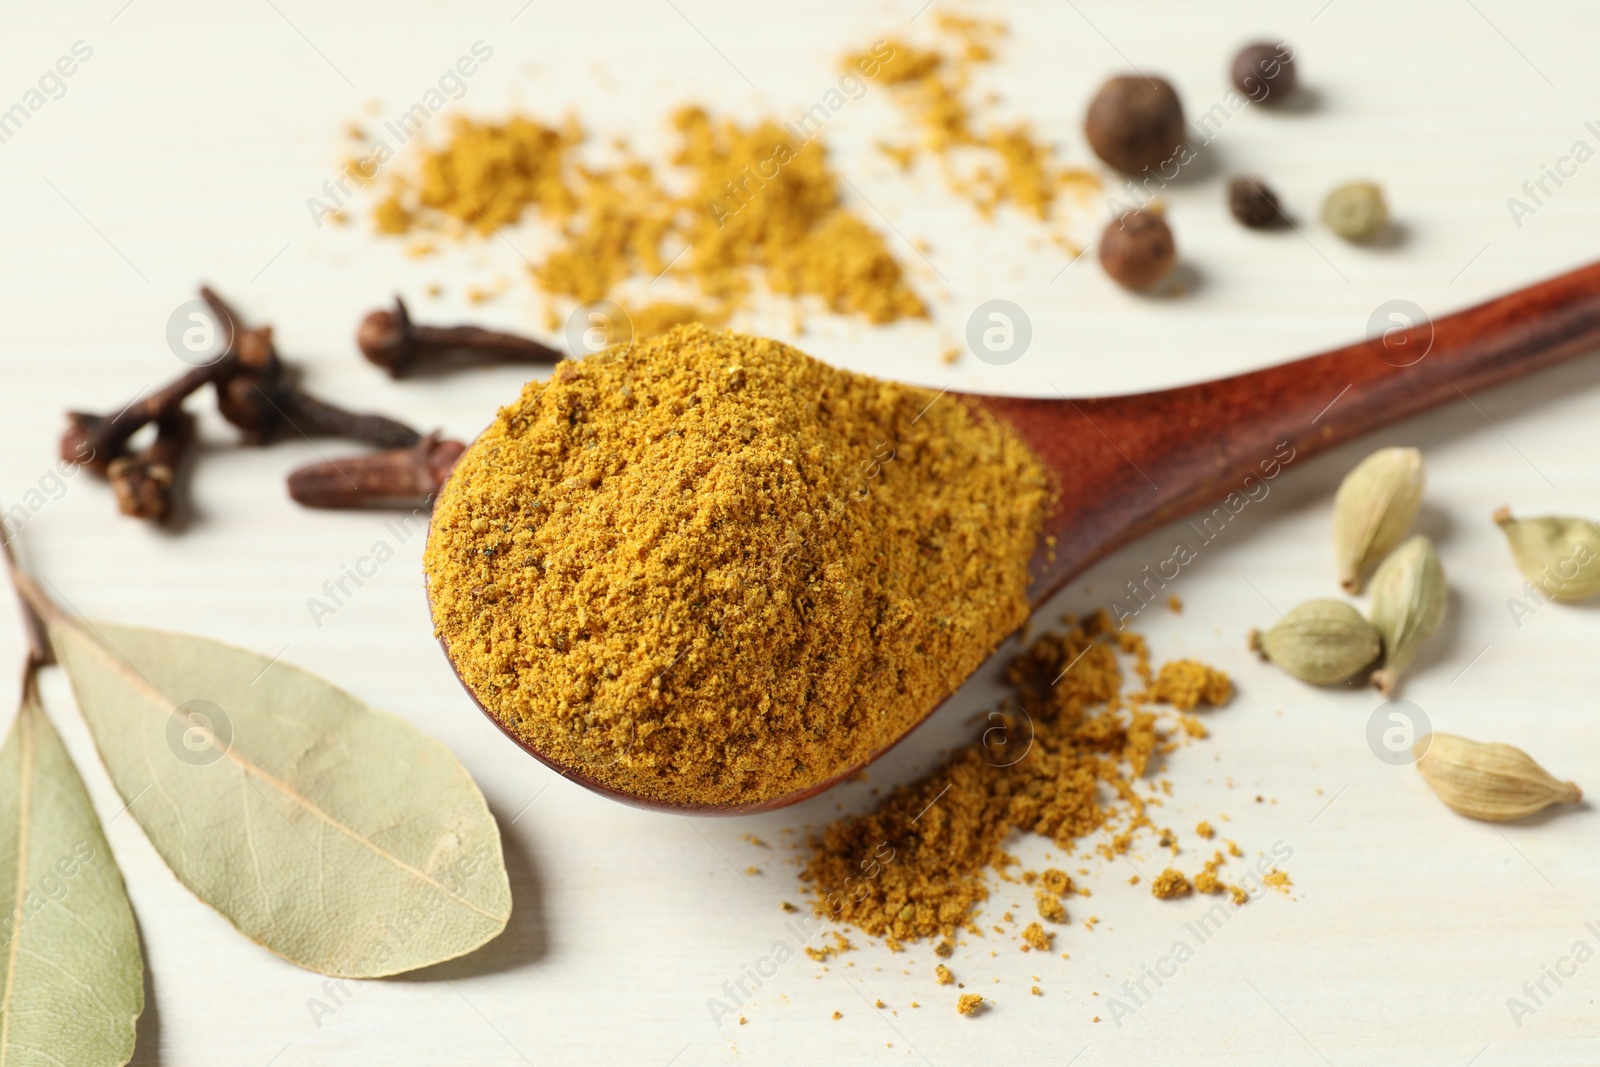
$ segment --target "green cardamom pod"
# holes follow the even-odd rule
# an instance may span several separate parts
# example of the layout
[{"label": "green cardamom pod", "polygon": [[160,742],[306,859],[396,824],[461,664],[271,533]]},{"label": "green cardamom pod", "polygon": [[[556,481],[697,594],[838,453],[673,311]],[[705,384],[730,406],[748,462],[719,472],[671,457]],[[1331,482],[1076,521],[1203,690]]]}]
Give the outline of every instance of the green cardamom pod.
[{"label": "green cardamom pod", "polygon": [[1371,590],[1371,621],[1382,636],[1385,655],[1383,666],[1372,675],[1373,684],[1386,694],[1392,691],[1400,674],[1415,656],[1420,644],[1437,630],[1446,613],[1448,592],[1444,573],[1432,542],[1424,536],[1418,535],[1409,539],[1386,558],[1373,576]]},{"label": "green cardamom pod", "polygon": [[1316,685],[1330,685],[1342,682],[1349,683],[1378,658],[1382,649],[1380,633],[1352,605],[1334,599],[1313,599],[1291,609],[1279,623],[1264,633],[1252,630],[1249,636],[1250,647],[1297,679]]},{"label": "green cardamom pod", "polygon": [[1568,602],[1583,600],[1600,592],[1600,525],[1583,519],[1550,516],[1520,520],[1513,518],[1508,507],[1503,507],[1494,514],[1494,520],[1505,533],[1518,567],[1536,590],[1554,600]]},{"label": "green cardamom pod", "polygon": [[1363,574],[1384,557],[1405,537],[1420,508],[1425,472],[1420,451],[1414,448],[1391,447],[1372,452],[1345,477],[1335,496],[1334,543],[1340,583],[1350,593],[1360,592]]},{"label": "green cardamom pod", "polygon": [[1532,815],[1555,803],[1578,803],[1582,798],[1582,790],[1573,782],[1556,779],[1521,749],[1502,743],[1483,743],[1447,734],[1437,734],[1418,740],[1415,750],[1421,753],[1416,765],[1426,782],[1449,807],[1465,816],[1492,822],[1504,822]]}]

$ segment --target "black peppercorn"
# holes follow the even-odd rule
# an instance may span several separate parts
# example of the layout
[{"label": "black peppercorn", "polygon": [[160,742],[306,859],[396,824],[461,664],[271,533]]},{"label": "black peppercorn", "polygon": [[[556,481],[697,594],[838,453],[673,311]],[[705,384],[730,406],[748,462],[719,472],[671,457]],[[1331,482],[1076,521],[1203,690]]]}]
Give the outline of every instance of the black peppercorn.
[{"label": "black peppercorn", "polygon": [[1269,229],[1284,225],[1288,221],[1281,208],[1277,195],[1259,178],[1241,176],[1230,179],[1228,189],[1229,209],[1234,218],[1246,227],[1257,229]]},{"label": "black peppercorn", "polygon": [[1297,80],[1293,51],[1286,43],[1254,42],[1242,48],[1233,60],[1231,74],[1234,87],[1256,103],[1281,105],[1295,89]]},{"label": "black peppercorn", "polygon": [[1174,177],[1186,139],[1185,123],[1181,104],[1175,90],[1166,80],[1135,75],[1112,77],[1099,90],[1091,102],[1085,120],[1086,137],[1092,149],[1105,162],[1125,174],[1138,174],[1148,169],[1173,170],[1163,177]]},{"label": "black peppercorn", "polygon": [[1170,272],[1176,261],[1175,244],[1171,230],[1161,215],[1144,209],[1126,213],[1109,223],[1103,233],[1099,247],[1099,255],[1103,268],[1110,277],[1124,287],[1133,290],[1147,289]]}]

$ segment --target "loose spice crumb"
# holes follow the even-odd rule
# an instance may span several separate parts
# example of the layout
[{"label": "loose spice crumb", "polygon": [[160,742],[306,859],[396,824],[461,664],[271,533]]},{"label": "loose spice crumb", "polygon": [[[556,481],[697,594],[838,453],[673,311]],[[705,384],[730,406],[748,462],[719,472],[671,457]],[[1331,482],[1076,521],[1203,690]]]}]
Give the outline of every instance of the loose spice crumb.
[{"label": "loose spice crumb", "polygon": [[957,1010],[960,1015],[972,1015],[978,1013],[984,1006],[984,996],[969,993],[960,995],[957,1002]]},{"label": "loose spice crumb", "polygon": [[1286,894],[1288,893],[1292,883],[1287,873],[1278,869],[1274,869],[1263,877],[1264,883]]},{"label": "loose spice crumb", "polygon": [[1213,838],[1215,833],[1214,829],[1208,821],[1202,821],[1195,827],[1195,832],[1201,837],[1208,840]]},{"label": "loose spice crumb", "polygon": [[[597,359],[559,364],[549,382],[533,381],[464,454],[435,507],[425,558],[435,625],[464,681],[497,720],[542,752],[611,786],[655,801],[710,804],[754,802],[806,788],[888,746],[946,694],[948,677],[969,675],[1027,614],[1027,565],[1050,494],[1046,473],[1011,431],[976,406],[831,368],[776,342],[688,326]],[[948,803],[928,812],[928,827],[946,824]]]},{"label": "loose spice crumb", "polygon": [[942,985],[947,985],[954,982],[954,977],[952,972],[944,964],[940,964],[935,967],[935,972],[938,983]]},{"label": "loose spice crumb", "polygon": [[1040,877],[1041,886],[1048,892],[1057,896],[1065,896],[1074,892],[1075,888],[1073,880],[1070,875],[1056,868],[1047,868]]},{"label": "loose spice crumb", "polygon": [[1231,682],[1225,673],[1192,660],[1176,660],[1163,665],[1150,694],[1151,700],[1169,704],[1181,711],[1191,711],[1202,702],[1216,707],[1226,703],[1232,692]]},{"label": "loose spice crumb", "polygon": [[1054,922],[1067,922],[1067,912],[1060,900],[1055,896],[1042,890],[1036,894],[1036,904],[1039,915],[1046,920]]},{"label": "loose spice crumb", "polygon": [[1037,996],[1043,996],[1042,992],[1039,986],[1035,985],[1031,987],[1031,991],[1032,995]]},{"label": "loose spice crumb", "polygon": [[953,952],[953,946],[950,941],[945,940],[938,943],[934,949],[935,955],[942,958],[948,958],[952,956]]},{"label": "loose spice crumb", "polygon": [[1038,922],[1032,922],[1023,930],[1022,937],[1025,943],[1024,948],[1030,947],[1042,951],[1048,951],[1052,946],[1053,933],[1044,930]]},{"label": "loose spice crumb", "polygon": [[1182,872],[1172,868],[1168,868],[1152,882],[1151,889],[1152,895],[1159,899],[1170,899],[1187,895],[1191,892],[1192,886]]},{"label": "loose spice crumb", "polygon": [[842,1012],[836,1010],[832,1014],[832,1019],[836,1021],[843,1018]]},{"label": "loose spice crumb", "polygon": [[1168,596],[1167,605],[1169,610],[1175,614],[1181,613],[1183,609],[1183,603],[1178,594],[1174,593]]}]

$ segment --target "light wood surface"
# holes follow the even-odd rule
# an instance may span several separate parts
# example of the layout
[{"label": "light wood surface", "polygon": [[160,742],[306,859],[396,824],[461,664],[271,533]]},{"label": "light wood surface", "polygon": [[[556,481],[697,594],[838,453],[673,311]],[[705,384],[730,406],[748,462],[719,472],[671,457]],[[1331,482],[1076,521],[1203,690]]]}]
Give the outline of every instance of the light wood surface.
[{"label": "light wood surface", "polygon": [[[994,1010],[962,1019],[922,944],[896,956],[869,942],[825,969],[802,956],[785,964],[719,1029],[707,1002],[792,935],[779,901],[802,902],[790,847],[805,830],[928,766],[998,695],[988,670],[866,781],[771,816],[692,821],[627,809],[563,783],[507,742],[471,706],[430,637],[419,577],[420,537],[398,538],[381,514],[307,513],[286,499],[282,475],[318,454],[303,442],[252,452],[207,411],[193,525],[176,537],[115,517],[108,489],[79,474],[33,512],[17,543],[29,567],[87,615],[204,633],[306,666],[444,740],[473,772],[502,822],[517,908],[509,931],[479,954],[424,975],[333,988],[247,942],[174,882],[111,789],[58,671],[45,677],[46,704],[84,773],[129,886],[152,977],[137,1063],[180,1065],[931,1062],[1580,1065],[1597,1063],[1600,962],[1560,963],[1580,943],[1600,952],[1599,819],[1591,805],[1504,829],[1454,817],[1411,770],[1375,759],[1365,738],[1376,695],[1308,690],[1247,656],[1243,633],[1304,598],[1334,594],[1328,533],[1331,490],[1369,444],[1289,467],[1172,585],[1187,607],[1138,616],[1159,658],[1194,655],[1232,671],[1240,694],[1206,719],[1214,737],[1171,756],[1164,820],[1180,830],[1187,869],[1209,854],[1189,830],[1207,818],[1254,857],[1286,848],[1293,891],[1252,902],[1201,945],[1187,926],[1211,901],[1158,902],[1128,876],[1159,872],[1166,858],[1147,841],[1124,861],[1069,860],[1092,889],[1056,942],[1071,958],[1019,953],[1014,936],[970,937],[949,965]],[[350,227],[315,226],[305,204],[339,170],[345,125],[401,112],[479,39],[494,49],[457,106],[491,116],[517,104],[552,118],[576,110],[596,135],[662,151],[667,108],[695,100],[740,117],[799,115],[833,86],[846,47],[930,31],[919,2],[760,5],[704,0],[615,4],[343,4],[78,1],[9,11],[0,43],[7,108],[80,39],[93,55],[0,149],[7,254],[0,264],[0,493],[8,507],[48,481],[65,408],[110,409],[182,369],[163,341],[168,314],[207,279],[277,334],[318,391],[470,437],[519,386],[515,369],[393,384],[354,353],[360,315],[403,291],[418,317],[544,331],[523,261],[549,245],[537,224],[420,261],[369,234],[364,197]],[[1398,297],[1442,313],[1600,255],[1600,162],[1585,161],[1517,225],[1506,203],[1581,142],[1600,150],[1593,6],[1455,0],[1203,3],[988,4],[1013,30],[983,87],[1087,164],[1078,120],[1097,81],[1131,64],[1173,77],[1193,116],[1226,97],[1226,61],[1244,39],[1282,35],[1295,44],[1315,106],[1298,114],[1230,114],[1198,174],[1163,191],[1193,292],[1160,302],[1119,293],[1089,259],[1072,265],[1020,218],[982,224],[931,172],[902,178],[872,144],[904,126],[879,86],[832,118],[824,134],[858,211],[886,231],[935,309],[934,321],[880,330],[822,320],[797,343],[831,363],[937,387],[1046,396],[1144,390],[1261,366],[1361,337],[1375,307]],[[1431,475],[1421,527],[1436,538],[1454,590],[1449,623],[1416,663],[1403,691],[1442,730],[1521,745],[1558,774],[1600,791],[1595,607],[1544,606],[1516,621],[1507,607],[1523,585],[1489,516],[1496,506],[1600,515],[1600,360],[1591,357],[1371,438],[1423,447]],[[1314,222],[1322,193],[1353,176],[1381,182],[1403,231],[1393,248],[1351,248]],[[1031,316],[1034,347],[1011,367],[938,360],[981,300],[1012,299]],[[1037,622],[1100,606],[1186,534],[1175,526],[1121,551],[1072,585]],[[1221,175],[1255,171],[1276,184],[1301,225],[1276,236],[1244,232],[1225,214]],[[382,540],[397,554],[318,626],[306,603]],[[1183,939],[1194,954],[1132,1014],[1113,1022],[1110,1000]],[[789,312],[773,304],[738,325],[792,339]],[[15,614],[0,611],[0,664],[20,662],[23,638]],[[1068,214],[1062,231],[1086,244],[1106,207],[1096,202]],[[1001,883],[987,910],[1027,910],[1022,888]],[[1572,971],[1535,1003],[1523,987],[1558,965]],[[504,296],[474,308],[466,287],[505,282]],[[1013,849],[1029,867],[1045,862],[1044,842],[1020,839]],[[1537,1009],[1514,1019],[1508,997]]]}]

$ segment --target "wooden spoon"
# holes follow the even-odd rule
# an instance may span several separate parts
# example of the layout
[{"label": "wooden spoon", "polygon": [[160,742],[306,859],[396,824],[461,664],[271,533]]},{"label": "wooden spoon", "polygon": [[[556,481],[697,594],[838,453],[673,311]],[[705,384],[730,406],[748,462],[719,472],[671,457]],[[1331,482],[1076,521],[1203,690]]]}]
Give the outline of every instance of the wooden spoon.
[{"label": "wooden spoon", "polygon": [[[1600,347],[1600,268],[1599,262],[1431,322],[1426,321],[1333,351],[1254,372],[1164,391],[1093,399],[1025,399],[958,394],[1007,421],[1059,480],[1060,499],[1045,524],[1031,567],[1030,604],[1035,609],[1095,561],[1147,532],[1234,493],[1245,498],[1257,483],[1330,448],[1416,413]],[[855,774],[893,746],[816,784],[784,796],[744,805],[675,805],[623,793],[537,750],[490,715],[469,687],[467,691],[503,732],[546,766],[589,789],[631,805],[682,814],[731,815],[774,810],[810,798]],[[1232,515],[1225,507],[1200,521],[1215,529]],[[1052,554],[1043,548],[1046,535],[1055,538]],[[937,710],[936,704],[906,734]]]}]

